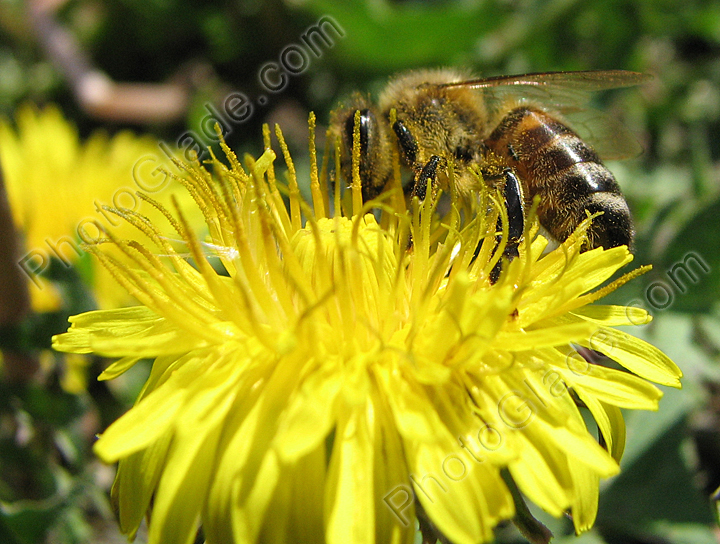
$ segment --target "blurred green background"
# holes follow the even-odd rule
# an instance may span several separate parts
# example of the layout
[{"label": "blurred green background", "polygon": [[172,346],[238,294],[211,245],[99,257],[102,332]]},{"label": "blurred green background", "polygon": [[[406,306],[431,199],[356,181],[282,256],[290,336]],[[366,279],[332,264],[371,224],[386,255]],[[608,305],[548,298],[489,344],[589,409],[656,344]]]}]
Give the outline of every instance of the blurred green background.
[{"label": "blurred green background", "polygon": [[[10,132],[15,129],[19,106],[56,104],[83,142],[103,131],[109,138],[128,129],[185,149],[214,143],[208,127],[218,119],[232,148],[257,154],[262,149],[261,124],[280,122],[302,171],[307,147],[307,114],[317,112],[320,140],[334,104],[356,88],[376,95],[391,74],[404,69],[443,65],[466,67],[482,75],[560,70],[623,69],[652,73],[654,80],[640,88],[597,95],[595,105],[622,121],[643,145],[643,155],[609,165],[621,184],[637,222],[636,264],[653,264],[654,270],[613,294],[611,303],[645,306],[655,318],[652,324],[632,330],[667,352],[685,372],[683,391],[666,391],[659,413],[627,413],[628,445],[621,475],[604,486],[596,529],[576,540],[569,521],[542,518],[555,532],[556,540],[589,543],[708,543],[720,541],[711,494],[720,486],[720,109],[720,3],[716,1],[524,0],[379,0],[332,2],[328,0],[246,1],[156,0],[49,0],[34,2],[0,0],[0,111]],[[47,352],[50,336],[65,330],[67,316],[97,306],[86,256],[70,268],[52,259],[41,275],[59,293],[56,303],[0,327],[2,353],[39,362],[41,379],[0,381],[0,543],[119,542],[107,496],[113,468],[99,466],[90,450],[94,436],[130,405],[144,378],[143,368],[112,385],[94,381],[106,362],[69,360]],[[40,198],[31,202],[36,214],[52,217],[54,202]],[[512,528],[498,530],[500,542],[523,541]],[[132,187],[132,161],[118,182]],[[68,386],[68,377],[74,375],[81,385]],[[137,104],[158,104],[149,113]]]}]

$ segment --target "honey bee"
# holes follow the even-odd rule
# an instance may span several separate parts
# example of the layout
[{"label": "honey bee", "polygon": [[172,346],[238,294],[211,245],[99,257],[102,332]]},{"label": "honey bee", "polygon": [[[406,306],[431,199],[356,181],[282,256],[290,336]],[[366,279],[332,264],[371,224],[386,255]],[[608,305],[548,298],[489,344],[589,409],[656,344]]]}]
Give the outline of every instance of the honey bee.
[{"label": "honey bee", "polygon": [[[523,229],[525,214],[535,197],[539,196],[538,218],[546,233],[557,242],[565,241],[589,213],[603,212],[591,222],[586,248],[632,246],[634,231],[630,210],[613,175],[599,158],[621,158],[638,153],[639,145],[618,123],[583,107],[589,92],[638,85],[649,78],[645,74],[623,71],[550,72],[479,79],[453,68],[412,72],[398,76],[390,82],[375,105],[365,96],[355,94],[348,105],[339,108],[331,114],[331,129],[341,142],[341,170],[346,179],[351,180],[351,154],[355,114],[359,110],[360,175],[364,200],[381,194],[392,174],[391,145],[398,145],[401,161],[413,173],[408,193],[424,200],[428,186],[432,192],[454,190],[460,197],[469,198],[478,191],[480,180],[502,187],[508,211],[510,240],[508,258],[512,258]],[[589,130],[595,148],[571,129],[569,119]],[[391,126],[390,111],[395,109],[395,120]]]}]

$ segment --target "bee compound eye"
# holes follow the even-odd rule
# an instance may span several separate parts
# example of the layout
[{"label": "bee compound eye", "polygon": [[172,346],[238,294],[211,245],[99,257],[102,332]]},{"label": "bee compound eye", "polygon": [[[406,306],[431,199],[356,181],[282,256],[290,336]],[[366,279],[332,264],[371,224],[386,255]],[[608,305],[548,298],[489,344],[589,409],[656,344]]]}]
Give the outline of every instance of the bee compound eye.
[{"label": "bee compound eye", "polygon": [[354,135],[356,112],[360,111],[359,120],[359,142],[361,155],[367,154],[370,140],[377,129],[377,121],[373,113],[370,109],[366,108],[361,110],[355,110],[352,114],[348,116],[345,122],[345,133],[350,148],[354,139]]}]

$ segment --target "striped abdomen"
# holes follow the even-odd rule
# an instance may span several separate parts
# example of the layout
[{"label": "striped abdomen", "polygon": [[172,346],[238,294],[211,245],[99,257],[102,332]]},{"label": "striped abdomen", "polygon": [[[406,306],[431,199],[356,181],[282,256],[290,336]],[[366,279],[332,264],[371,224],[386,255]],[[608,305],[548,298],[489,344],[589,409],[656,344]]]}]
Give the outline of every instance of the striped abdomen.
[{"label": "striped abdomen", "polygon": [[516,108],[506,115],[485,142],[492,151],[504,158],[508,165],[515,169],[523,185],[527,210],[536,194],[540,196],[538,215],[542,226],[559,241],[564,241],[587,216],[586,210],[591,213],[604,212],[595,219],[588,233],[591,247],[601,246],[607,248],[632,244],[633,226],[628,206],[613,175],[602,163],[595,151],[566,126],[540,110],[528,108]]}]

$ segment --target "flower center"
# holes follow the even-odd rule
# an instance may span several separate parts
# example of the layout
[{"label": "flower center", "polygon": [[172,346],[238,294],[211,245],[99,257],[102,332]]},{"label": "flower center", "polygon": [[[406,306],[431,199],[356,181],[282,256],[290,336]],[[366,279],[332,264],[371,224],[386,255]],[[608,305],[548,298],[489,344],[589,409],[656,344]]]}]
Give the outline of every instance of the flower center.
[{"label": "flower center", "polygon": [[316,312],[322,312],[326,318],[320,321],[330,325],[333,331],[327,341],[346,346],[339,351],[344,352],[352,346],[361,351],[373,349],[381,338],[388,338],[400,324],[403,304],[397,297],[404,290],[395,288],[405,279],[398,269],[399,247],[393,236],[379,226],[372,214],[354,220],[344,217],[320,219],[297,232],[291,243],[296,256],[311,282],[315,297],[314,323],[318,323]]}]

